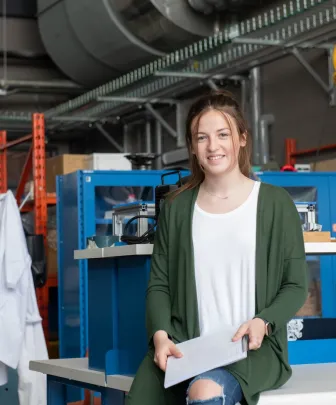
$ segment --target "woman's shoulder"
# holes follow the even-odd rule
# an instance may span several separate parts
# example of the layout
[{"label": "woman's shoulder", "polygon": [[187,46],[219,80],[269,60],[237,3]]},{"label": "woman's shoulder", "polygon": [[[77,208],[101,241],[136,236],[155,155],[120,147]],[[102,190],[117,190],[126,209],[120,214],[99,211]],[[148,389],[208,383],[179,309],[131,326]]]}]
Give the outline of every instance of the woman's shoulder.
[{"label": "woman's shoulder", "polygon": [[292,215],[293,214],[297,215],[297,209],[293,200],[288,191],[283,187],[270,184],[266,183],[261,183],[260,190],[260,194],[263,209],[271,208],[273,214],[278,213],[284,213]]},{"label": "woman's shoulder", "polygon": [[283,187],[261,182],[260,190],[269,200],[273,200],[279,202],[284,202],[293,201],[290,196],[289,192]]}]

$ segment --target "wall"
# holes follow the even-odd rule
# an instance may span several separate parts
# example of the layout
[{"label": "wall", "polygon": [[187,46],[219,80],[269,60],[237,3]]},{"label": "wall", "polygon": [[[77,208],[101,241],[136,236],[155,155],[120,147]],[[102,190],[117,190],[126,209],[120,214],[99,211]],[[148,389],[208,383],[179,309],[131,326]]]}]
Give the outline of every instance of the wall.
[{"label": "wall", "polygon": [[[114,153],[118,152],[115,148],[97,129],[94,129],[90,131],[80,131],[73,137],[69,143],[69,152],[75,154],[81,154],[102,153]],[[117,125],[113,126],[112,125],[108,126],[102,126],[118,144],[123,145],[122,127]],[[56,142],[58,136],[56,135],[52,138]]]},{"label": "wall", "polygon": [[[336,120],[335,107],[329,107],[328,96],[320,86],[292,55],[263,67],[262,72],[263,113],[272,113],[275,117],[275,123],[272,131],[271,144],[271,152],[279,162],[283,162],[285,157],[284,148],[285,138],[295,138],[299,149],[313,148],[326,144],[336,144],[336,137],[335,128]],[[306,59],[327,83],[328,77],[328,67],[327,58],[321,51],[311,51],[304,54]]]}]

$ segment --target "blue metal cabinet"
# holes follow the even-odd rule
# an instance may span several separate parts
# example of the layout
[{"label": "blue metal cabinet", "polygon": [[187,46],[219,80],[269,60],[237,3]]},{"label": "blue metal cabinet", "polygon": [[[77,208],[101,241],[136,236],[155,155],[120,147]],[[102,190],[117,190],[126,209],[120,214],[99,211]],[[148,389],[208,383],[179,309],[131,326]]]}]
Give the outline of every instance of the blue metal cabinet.
[{"label": "blue metal cabinet", "polygon": [[151,255],[133,255],[131,256],[109,257],[102,259],[88,259],[88,288],[89,310],[88,314],[89,326],[89,368],[104,371],[108,374],[135,374],[148,349],[148,345],[145,324],[145,296],[149,278]]},{"label": "blue metal cabinet", "polygon": [[[161,183],[161,176],[167,171],[78,171],[78,172],[57,177],[57,198],[58,268],[59,304],[59,346],[61,358],[68,358],[85,357],[88,347],[88,273],[86,260],[74,260],[74,250],[86,248],[86,238],[99,233],[111,233],[111,221],[103,216],[114,204],[125,202],[131,199],[141,199],[154,202],[154,188]],[[78,400],[78,389],[69,388],[68,401]],[[177,175],[171,175],[165,178],[165,182],[173,184],[178,181]],[[103,316],[102,312],[96,315]]]},{"label": "blue metal cabinet", "polygon": [[[307,259],[310,295],[311,304],[307,301],[306,310],[296,317],[302,319],[304,328],[320,328],[321,332],[332,326],[336,331],[336,293],[335,284],[336,276],[335,255],[321,256],[307,255]],[[336,173],[265,173],[260,175],[261,181],[283,187],[292,195],[293,200],[298,201],[313,196],[317,204],[317,222],[322,225],[324,231],[332,231],[332,223],[336,223]],[[336,362],[336,339],[328,339],[324,338],[318,339],[305,339],[305,336],[314,335],[308,330],[303,330],[303,337],[293,341],[289,341],[289,357],[291,364]],[[306,319],[315,319],[308,323]],[[318,290],[314,291],[314,285]]]}]

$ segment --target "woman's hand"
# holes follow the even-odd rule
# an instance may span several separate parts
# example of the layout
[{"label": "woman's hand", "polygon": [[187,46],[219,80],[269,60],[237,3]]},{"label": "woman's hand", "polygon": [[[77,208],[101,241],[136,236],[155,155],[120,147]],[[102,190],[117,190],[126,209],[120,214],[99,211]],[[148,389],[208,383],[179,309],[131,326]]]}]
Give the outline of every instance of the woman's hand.
[{"label": "woman's hand", "polygon": [[254,319],[247,322],[241,325],[241,326],[236,333],[232,340],[234,342],[240,340],[243,336],[248,335],[249,337],[249,350],[256,350],[260,348],[264,338],[266,329],[265,327],[265,323],[262,319],[258,318],[254,318]]},{"label": "woman's hand", "polygon": [[167,333],[163,331],[159,331],[155,333],[154,338],[155,353],[154,360],[155,364],[163,371],[165,372],[166,368],[167,360],[169,356],[173,356],[177,358],[181,358],[183,356],[177,347],[168,337]]}]

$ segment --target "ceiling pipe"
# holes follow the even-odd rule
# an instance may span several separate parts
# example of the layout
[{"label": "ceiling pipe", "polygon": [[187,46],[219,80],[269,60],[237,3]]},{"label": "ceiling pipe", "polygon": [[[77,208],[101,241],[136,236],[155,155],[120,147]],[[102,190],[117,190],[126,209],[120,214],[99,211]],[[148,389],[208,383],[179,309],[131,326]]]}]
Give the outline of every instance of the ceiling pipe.
[{"label": "ceiling pipe", "polygon": [[251,70],[251,113],[252,127],[253,149],[253,164],[257,165],[261,164],[260,157],[260,131],[261,109],[261,78],[260,67],[256,67]]},{"label": "ceiling pipe", "polygon": [[10,87],[13,88],[30,89],[34,88],[45,89],[53,89],[62,90],[60,89],[70,90],[74,89],[78,90],[83,89],[82,87],[72,81],[62,80],[39,81],[33,80],[6,80],[2,79],[0,82],[0,86],[3,90]]}]

